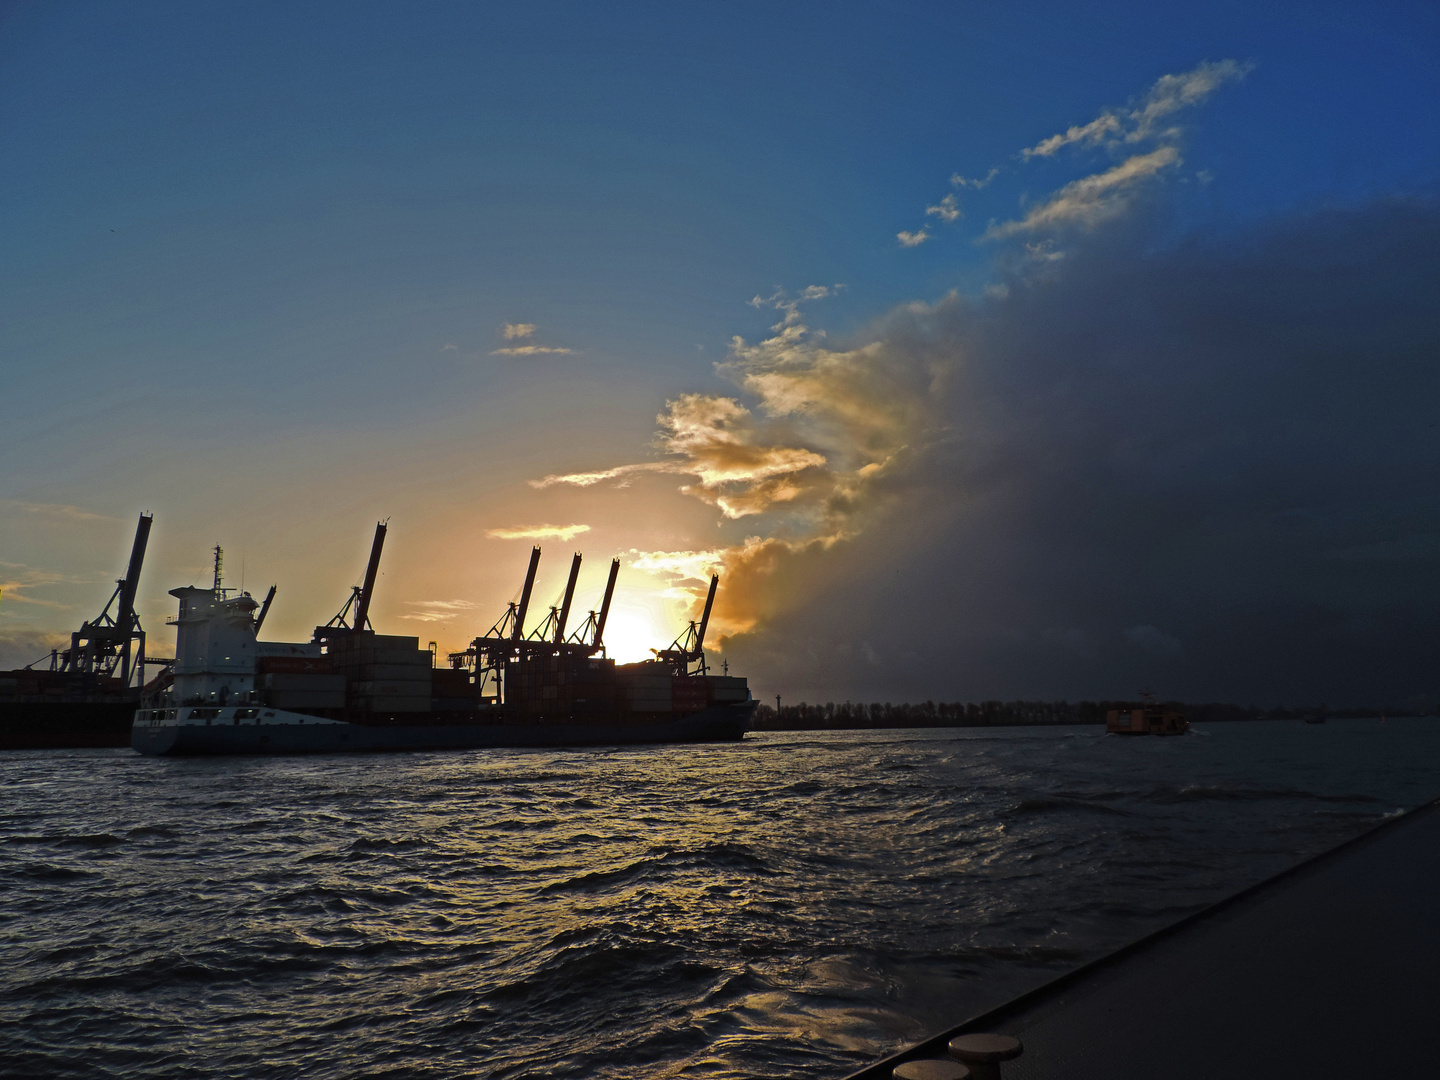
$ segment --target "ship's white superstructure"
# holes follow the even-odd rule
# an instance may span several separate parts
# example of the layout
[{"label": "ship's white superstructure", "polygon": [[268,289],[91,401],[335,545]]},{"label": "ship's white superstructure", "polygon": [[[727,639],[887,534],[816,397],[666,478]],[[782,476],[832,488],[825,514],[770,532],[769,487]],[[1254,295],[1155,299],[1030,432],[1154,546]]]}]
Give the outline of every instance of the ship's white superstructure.
[{"label": "ship's white superstructure", "polygon": [[[167,730],[210,728],[249,729],[249,734],[236,729],[228,738],[240,745],[269,745],[272,735],[284,741],[295,741],[290,730],[321,727],[350,728],[344,721],[266,706],[270,692],[257,685],[257,659],[282,658],[293,662],[320,658],[319,645],[257,641],[255,612],[260,605],[245,591],[234,595],[220,585],[218,548],[215,583],[210,589],[188,586],[169,591],[179,602],[179,614],[171,623],[178,629],[172,686],[144,702],[136,714],[133,731],[153,740]],[[343,680],[339,699],[343,704]]]},{"label": "ship's white superstructure", "polygon": [[228,597],[223,589],[188,586],[169,591],[179,600],[179,615],[173,622],[177,629],[173,698],[178,704],[223,704],[254,700],[256,642],[254,614],[259,605],[247,592]]}]

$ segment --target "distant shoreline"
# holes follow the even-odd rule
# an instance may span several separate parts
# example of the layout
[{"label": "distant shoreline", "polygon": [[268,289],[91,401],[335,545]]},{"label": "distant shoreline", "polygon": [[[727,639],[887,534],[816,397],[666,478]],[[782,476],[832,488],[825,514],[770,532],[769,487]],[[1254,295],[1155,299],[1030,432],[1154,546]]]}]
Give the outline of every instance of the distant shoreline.
[{"label": "distant shoreline", "polygon": [[[842,703],[783,705],[778,714],[773,706],[760,704],[750,730],[779,731],[1102,725],[1109,709],[1135,705],[1133,701],[1067,702],[992,701],[977,703]],[[1370,707],[1330,709],[1323,705],[1301,708],[1263,708],[1220,703],[1183,706],[1191,723],[1289,721],[1322,717],[1326,719],[1375,719],[1434,715],[1430,712],[1403,708]]]}]

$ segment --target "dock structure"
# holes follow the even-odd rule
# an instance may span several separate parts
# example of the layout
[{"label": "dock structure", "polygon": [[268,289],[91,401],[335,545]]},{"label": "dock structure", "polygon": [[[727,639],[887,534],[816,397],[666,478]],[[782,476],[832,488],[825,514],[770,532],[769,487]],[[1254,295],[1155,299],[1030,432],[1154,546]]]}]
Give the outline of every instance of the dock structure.
[{"label": "dock structure", "polygon": [[1217,1080],[1337,1075],[1397,1078],[1440,1075],[1440,1051],[1433,1033],[1440,1000],[1440,934],[1436,903],[1440,895],[1440,804],[1439,798],[1010,1002],[850,1075],[850,1080],[888,1080],[906,1060],[944,1058],[952,1037],[988,1031],[1018,1037],[1024,1054],[1004,1064],[1004,1080]]}]

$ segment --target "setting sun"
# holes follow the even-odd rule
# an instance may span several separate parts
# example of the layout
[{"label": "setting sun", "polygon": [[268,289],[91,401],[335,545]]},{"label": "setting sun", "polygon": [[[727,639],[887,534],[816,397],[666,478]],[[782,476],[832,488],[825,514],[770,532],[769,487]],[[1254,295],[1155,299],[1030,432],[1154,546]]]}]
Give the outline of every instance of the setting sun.
[{"label": "setting sun", "polygon": [[652,649],[662,649],[669,645],[674,635],[666,637],[657,625],[662,621],[645,599],[635,596],[617,596],[607,621],[604,640],[608,657],[622,663],[631,663],[652,658]]}]

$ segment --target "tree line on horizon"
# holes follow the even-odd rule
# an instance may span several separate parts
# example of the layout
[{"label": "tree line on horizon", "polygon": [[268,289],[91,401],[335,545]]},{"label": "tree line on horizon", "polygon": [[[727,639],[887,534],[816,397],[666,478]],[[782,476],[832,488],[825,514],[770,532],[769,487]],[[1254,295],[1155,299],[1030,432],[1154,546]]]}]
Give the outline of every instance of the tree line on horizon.
[{"label": "tree line on horizon", "polygon": [[[1138,707],[1136,700],[1059,702],[997,700],[978,702],[868,703],[782,704],[779,709],[763,703],[758,706],[751,730],[812,730],[878,728],[1022,726],[1104,724],[1108,710]],[[1308,719],[1320,715],[1339,719],[1433,714],[1434,708],[1353,708],[1330,710],[1326,706],[1265,708],[1224,703],[1182,705],[1191,723]]]}]

